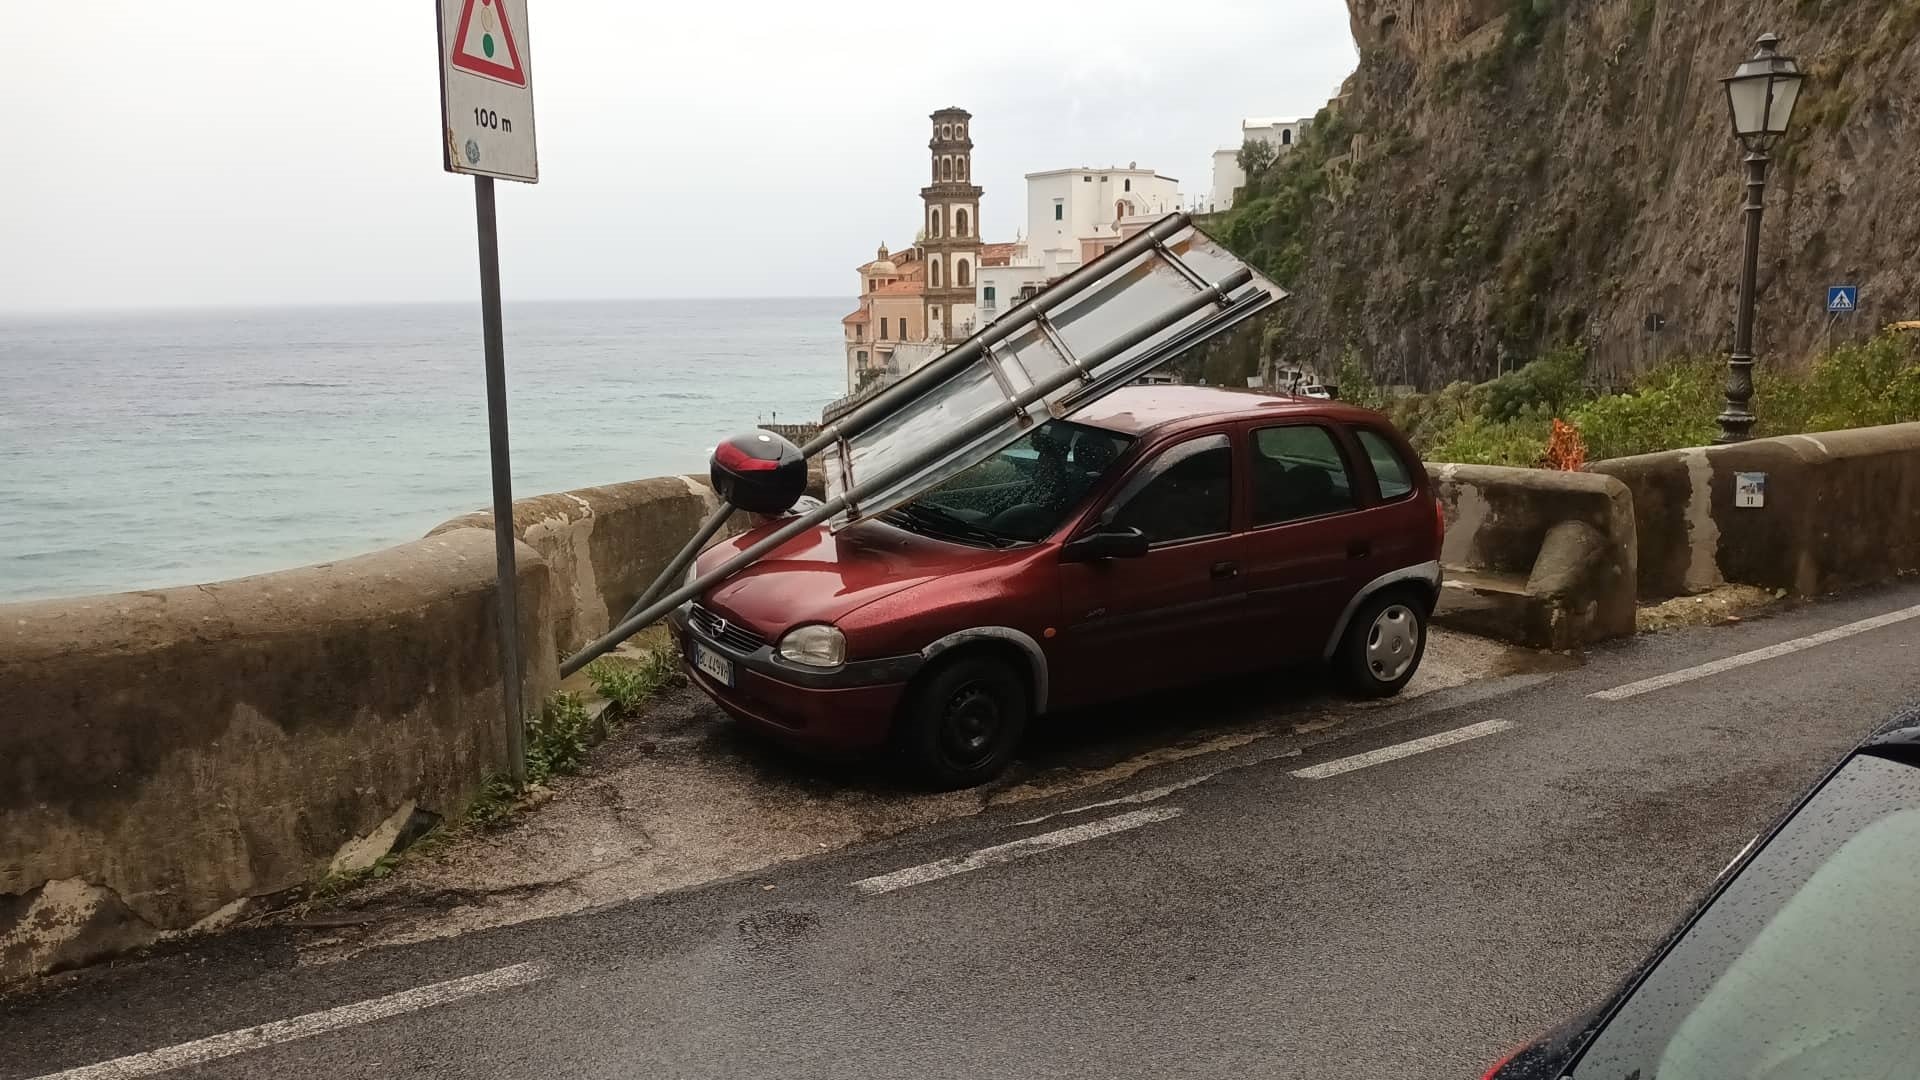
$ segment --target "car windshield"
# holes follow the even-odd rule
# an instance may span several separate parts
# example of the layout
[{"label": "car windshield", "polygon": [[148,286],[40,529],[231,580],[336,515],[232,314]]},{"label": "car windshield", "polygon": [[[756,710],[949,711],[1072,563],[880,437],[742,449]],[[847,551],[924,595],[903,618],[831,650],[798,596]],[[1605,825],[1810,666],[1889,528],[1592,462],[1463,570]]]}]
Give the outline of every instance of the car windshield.
[{"label": "car windshield", "polygon": [[1039,541],[1056,530],[1127,450],[1133,438],[1115,432],[1055,419],[1037,428],[1004,449],[887,516],[891,523],[928,534],[966,541],[1006,544]]},{"label": "car windshield", "polygon": [[1774,838],[1656,966],[1592,1043],[1572,1075],[1578,1080],[1794,1080],[1910,1076],[1920,1045],[1920,936],[1912,907],[1920,882],[1920,769],[1863,754],[1847,766]]}]

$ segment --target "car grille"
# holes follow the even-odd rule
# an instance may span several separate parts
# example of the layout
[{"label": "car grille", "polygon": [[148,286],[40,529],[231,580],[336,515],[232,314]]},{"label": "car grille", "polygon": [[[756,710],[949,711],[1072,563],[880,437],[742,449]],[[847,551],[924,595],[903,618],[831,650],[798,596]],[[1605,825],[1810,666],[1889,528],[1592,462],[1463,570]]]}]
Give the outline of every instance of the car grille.
[{"label": "car grille", "polygon": [[692,607],[689,617],[690,625],[702,634],[721,644],[744,653],[751,653],[767,646],[769,642],[756,633],[734,622],[721,618],[702,606],[695,603]]}]

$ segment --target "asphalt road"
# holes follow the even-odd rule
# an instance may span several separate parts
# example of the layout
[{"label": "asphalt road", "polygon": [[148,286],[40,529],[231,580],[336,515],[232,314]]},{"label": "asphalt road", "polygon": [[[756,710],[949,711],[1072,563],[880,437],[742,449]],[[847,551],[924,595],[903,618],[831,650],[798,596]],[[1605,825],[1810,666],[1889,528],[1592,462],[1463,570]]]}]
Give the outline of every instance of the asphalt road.
[{"label": "asphalt road", "polygon": [[0,1004],[0,1078],[35,1077],[104,1062],[75,1076],[276,1077],[1116,1077],[1475,1077],[1501,1052],[1607,989],[1728,861],[1851,742],[1917,692],[1920,618],[1904,619],[1614,699],[1591,695],[1899,611],[1920,615],[1920,586],[1904,584],[1733,627],[1665,633],[1595,652],[1581,669],[1462,687],[1379,713],[1382,723],[1292,757],[1252,745],[1177,762],[1065,802],[967,818],[742,879],[587,913],[301,967],[284,931],[258,931],[76,977]]}]

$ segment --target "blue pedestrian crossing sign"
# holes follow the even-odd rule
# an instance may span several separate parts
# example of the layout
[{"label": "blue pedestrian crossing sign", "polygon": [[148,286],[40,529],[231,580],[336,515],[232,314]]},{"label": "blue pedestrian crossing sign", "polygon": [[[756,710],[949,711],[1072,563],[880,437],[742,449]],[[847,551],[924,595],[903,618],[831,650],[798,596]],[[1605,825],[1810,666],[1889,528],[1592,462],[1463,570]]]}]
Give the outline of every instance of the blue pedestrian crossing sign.
[{"label": "blue pedestrian crossing sign", "polygon": [[1858,286],[1842,285],[1829,287],[1827,306],[1827,311],[1832,314],[1853,314],[1858,308]]}]

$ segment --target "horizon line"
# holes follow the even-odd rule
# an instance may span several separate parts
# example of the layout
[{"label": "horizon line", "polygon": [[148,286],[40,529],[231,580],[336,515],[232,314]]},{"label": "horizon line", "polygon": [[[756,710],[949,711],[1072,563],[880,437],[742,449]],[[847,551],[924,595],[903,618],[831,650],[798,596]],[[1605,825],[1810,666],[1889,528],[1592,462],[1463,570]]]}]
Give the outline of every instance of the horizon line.
[{"label": "horizon line", "polygon": [[[0,320],[40,317],[66,317],[92,315],[150,315],[213,312],[292,310],[320,310],[334,308],[418,307],[479,305],[478,294],[470,299],[356,300],[236,302],[19,308],[0,307]],[[683,303],[781,301],[842,301],[848,298],[835,295],[692,295],[540,297],[502,298],[503,307],[519,304],[596,304],[676,302]]]}]

